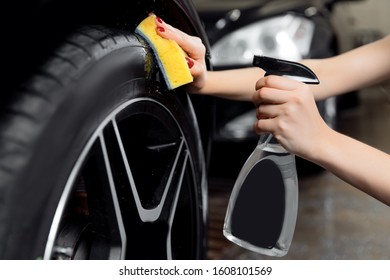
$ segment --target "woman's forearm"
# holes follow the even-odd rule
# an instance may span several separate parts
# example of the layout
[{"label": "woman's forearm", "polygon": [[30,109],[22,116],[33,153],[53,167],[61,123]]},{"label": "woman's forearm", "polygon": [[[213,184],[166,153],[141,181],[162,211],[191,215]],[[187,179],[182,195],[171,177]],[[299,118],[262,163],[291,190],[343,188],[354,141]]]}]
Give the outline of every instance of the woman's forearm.
[{"label": "woman's forearm", "polygon": [[322,166],[343,180],[388,205],[390,205],[390,155],[349,137],[329,129],[326,137],[321,137],[323,141],[319,140],[317,149],[308,159]]},{"label": "woman's forearm", "polygon": [[[314,59],[302,60],[301,62],[313,70],[320,80],[320,85],[315,85],[311,86],[315,98],[319,100],[369,86],[389,78],[390,74],[390,61],[388,57],[390,46],[390,35],[380,40],[334,57],[323,59]],[[219,71],[209,71],[207,74],[207,81],[205,85],[199,92],[205,94],[212,95],[235,100],[241,100],[250,101],[253,94],[256,81],[260,79],[264,74],[264,70],[254,67],[248,68]]]},{"label": "woman's forearm", "polygon": [[323,59],[303,60],[301,62],[311,68],[317,75],[320,81],[320,86],[312,86],[312,90],[316,99],[318,100],[356,90],[378,83],[390,77],[390,60],[388,59],[390,52],[390,35],[382,39],[347,52],[330,58]]},{"label": "woman's forearm", "polygon": [[246,101],[251,101],[255,88],[256,81],[263,76],[265,72],[261,68],[251,67],[252,68],[235,69],[231,70],[215,71],[207,71],[207,81],[205,85],[198,93],[216,96],[225,98],[233,100]]}]

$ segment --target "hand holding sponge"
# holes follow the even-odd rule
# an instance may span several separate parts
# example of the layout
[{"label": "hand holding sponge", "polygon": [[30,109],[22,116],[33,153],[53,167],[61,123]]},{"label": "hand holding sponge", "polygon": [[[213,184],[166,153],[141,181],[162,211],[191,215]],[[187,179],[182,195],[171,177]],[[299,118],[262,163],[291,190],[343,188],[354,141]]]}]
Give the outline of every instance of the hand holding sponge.
[{"label": "hand holding sponge", "polygon": [[178,87],[192,82],[193,78],[190,72],[186,59],[187,55],[177,43],[176,41],[163,38],[156,31],[157,26],[155,21],[157,17],[153,14],[151,14],[138,25],[135,32],[144,38],[148,43],[152,49],[167,84],[168,89],[172,90]]}]

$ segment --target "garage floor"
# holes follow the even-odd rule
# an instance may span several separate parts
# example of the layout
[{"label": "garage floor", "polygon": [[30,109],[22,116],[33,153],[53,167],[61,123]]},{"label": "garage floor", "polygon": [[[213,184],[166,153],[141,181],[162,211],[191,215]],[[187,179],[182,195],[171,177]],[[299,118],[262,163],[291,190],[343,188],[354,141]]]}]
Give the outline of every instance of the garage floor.
[{"label": "garage floor", "polygon": [[[390,208],[347,184],[328,172],[324,171],[316,175],[300,177],[300,183],[299,212],[293,241],[288,254],[282,259],[339,259],[390,259]],[[371,88],[360,93],[360,106],[344,111],[339,119],[337,130],[380,149],[390,154],[390,87],[385,85]],[[223,221],[227,203],[234,180],[219,178],[212,178],[210,185],[209,208],[210,213],[209,246],[208,259],[273,259],[244,250],[226,240],[222,235]]]}]

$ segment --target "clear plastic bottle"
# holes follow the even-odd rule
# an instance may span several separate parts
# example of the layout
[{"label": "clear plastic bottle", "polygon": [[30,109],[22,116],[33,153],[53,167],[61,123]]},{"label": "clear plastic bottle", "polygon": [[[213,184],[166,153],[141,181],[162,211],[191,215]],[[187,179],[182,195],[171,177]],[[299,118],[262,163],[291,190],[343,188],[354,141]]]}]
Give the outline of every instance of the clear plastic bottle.
[{"label": "clear plastic bottle", "polygon": [[[289,153],[269,134],[260,138],[258,145],[244,166],[234,186],[230,199],[226,215],[223,232],[226,238],[242,247],[255,252],[271,256],[283,256],[287,254],[293,237],[297,217],[298,199],[298,183],[295,162],[295,156]],[[245,170],[246,166],[251,169]]]},{"label": "clear plastic bottle", "polygon": [[[271,134],[261,136],[255,149],[241,170],[233,188],[226,215],[223,232],[226,238],[244,248],[259,253],[272,256],[282,256],[286,255],[290,247],[294,233],[297,216],[298,202],[298,184],[295,160],[295,156],[286,151]],[[285,76],[309,84],[318,84],[319,81],[314,72],[304,65],[294,62],[262,56],[254,56],[253,65],[261,68],[266,71],[266,75],[276,75]]]}]

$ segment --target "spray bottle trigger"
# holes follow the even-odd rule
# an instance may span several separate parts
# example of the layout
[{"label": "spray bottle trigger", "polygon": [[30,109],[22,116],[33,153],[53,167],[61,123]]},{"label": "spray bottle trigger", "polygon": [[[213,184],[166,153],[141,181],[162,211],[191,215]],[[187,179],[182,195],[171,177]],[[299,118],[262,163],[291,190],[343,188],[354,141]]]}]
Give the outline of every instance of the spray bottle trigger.
[{"label": "spray bottle trigger", "polygon": [[319,84],[320,82],[315,73],[309,68],[301,63],[295,62],[263,56],[256,56],[255,54],[253,61],[253,65],[262,68],[266,72],[265,76],[274,75],[282,76],[286,77],[302,82],[309,84]]}]

